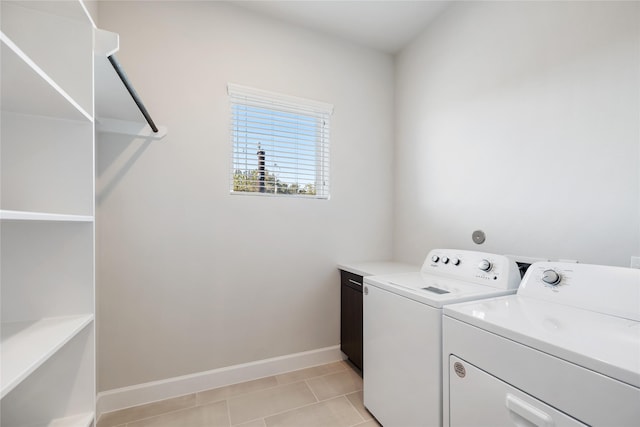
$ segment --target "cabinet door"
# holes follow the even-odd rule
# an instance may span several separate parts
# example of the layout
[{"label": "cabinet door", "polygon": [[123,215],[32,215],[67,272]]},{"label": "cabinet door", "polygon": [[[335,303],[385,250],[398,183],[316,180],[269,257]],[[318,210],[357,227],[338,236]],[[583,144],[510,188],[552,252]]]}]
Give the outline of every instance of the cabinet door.
[{"label": "cabinet door", "polygon": [[362,306],[362,277],[342,270],[341,275],[341,349],[349,358],[352,363],[360,369],[362,369],[362,321],[363,317]]}]

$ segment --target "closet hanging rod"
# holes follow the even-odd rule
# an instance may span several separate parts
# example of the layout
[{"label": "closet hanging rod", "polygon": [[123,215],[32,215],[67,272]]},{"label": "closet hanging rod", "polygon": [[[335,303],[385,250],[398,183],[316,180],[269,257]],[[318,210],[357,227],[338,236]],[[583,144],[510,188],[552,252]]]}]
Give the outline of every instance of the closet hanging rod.
[{"label": "closet hanging rod", "polygon": [[158,133],[158,129],[153,121],[139,96],[129,81],[124,71],[117,60],[114,55],[109,55],[108,59],[129,93],[132,97],[137,106],[154,133]]}]

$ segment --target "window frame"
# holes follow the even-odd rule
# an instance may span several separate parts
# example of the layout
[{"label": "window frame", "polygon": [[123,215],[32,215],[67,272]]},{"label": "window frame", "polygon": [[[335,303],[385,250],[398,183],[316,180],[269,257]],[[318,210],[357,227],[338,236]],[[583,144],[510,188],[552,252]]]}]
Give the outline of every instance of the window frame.
[{"label": "window frame", "polygon": [[[326,103],[230,83],[227,84],[230,106],[230,142],[231,146],[230,177],[230,194],[237,195],[245,195],[279,197],[297,197],[328,200],[330,196],[330,119],[333,112],[333,105]],[[250,139],[259,139],[256,133],[247,132],[246,127],[239,126],[240,121],[236,116],[236,107],[253,108],[257,110],[269,111],[273,116],[282,115],[291,115],[296,118],[314,119],[315,140],[313,144],[315,155],[314,159],[315,167],[304,168],[299,166],[287,168],[285,174],[296,175],[296,188],[300,188],[299,173],[314,170],[314,186],[315,194],[295,193],[278,193],[276,181],[275,168],[280,166],[274,166],[273,177],[273,190],[269,192],[234,190],[234,178],[238,170],[249,174],[249,169],[237,169],[237,158],[238,148],[242,144],[237,140],[242,128],[245,134],[245,149],[253,145],[246,141]],[[292,149],[300,144],[297,133],[293,142],[282,143],[283,141],[274,142],[278,137],[277,133],[283,129],[288,130],[286,126],[277,128],[269,136],[273,144],[283,144],[278,148]],[[270,161],[276,165],[277,159],[282,159],[284,155],[280,154]],[[296,160],[299,161],[303,158],[296,152]],[[259,112],[255,111],[246,116],[251,117]],[[259,141],[256,151],[260,151]],[[269,170],[265,167],[265,172],[269,175]]]}]

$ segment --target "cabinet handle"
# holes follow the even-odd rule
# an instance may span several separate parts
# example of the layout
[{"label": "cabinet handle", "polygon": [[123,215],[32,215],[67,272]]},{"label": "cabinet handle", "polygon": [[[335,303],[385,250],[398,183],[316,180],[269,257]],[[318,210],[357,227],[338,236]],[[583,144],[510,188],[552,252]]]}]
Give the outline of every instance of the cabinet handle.
[{"label": "cabinet handle", "polygon": [[554,426],[553,419],[546,413],[537,408],[508,393],[506,397],[506,407],[512,412],[523,418],[536,426],[545,427],[550,427]]},{"label": "cabinet handle", "polygon": [[349,282],[357,286],[360,286],[361,288],[362,284],[352,279],[348,279]]}]

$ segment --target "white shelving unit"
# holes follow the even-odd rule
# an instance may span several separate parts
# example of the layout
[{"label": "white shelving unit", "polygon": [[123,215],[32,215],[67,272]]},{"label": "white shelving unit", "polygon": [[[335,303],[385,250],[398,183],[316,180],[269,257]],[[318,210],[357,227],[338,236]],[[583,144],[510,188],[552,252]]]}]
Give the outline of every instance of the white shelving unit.
[{"label": "white shelving unit", "polygon": [[51,2],[3,0],[0,4],[1,83],[0,190],[0,259],[1,289],[0,366],[1,426],[6,427],[35,426],[91,426],[95,424],[95,388],[94,191],[94,175],[93,24],[80,1]]},{"label": "white shelving unit", "polygon": [[119,48],[119,35],[96,28],[81,0],[50,1],[2,0],[0,4],[0,90],[0,276],[1,291],[0,358],[0,424],[4,427],[89,427],[95,425],[96,370],[95,365],[95,177],[94,165],[96,133],[129,139],[161,139],[168,133],[163,125],[153,132],[108,60]]}]

